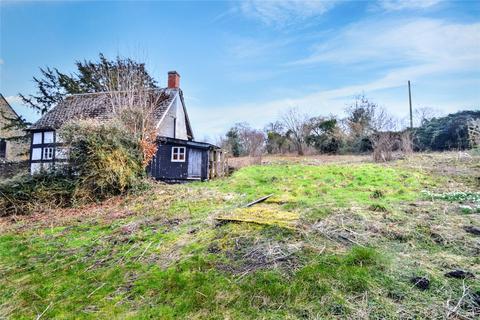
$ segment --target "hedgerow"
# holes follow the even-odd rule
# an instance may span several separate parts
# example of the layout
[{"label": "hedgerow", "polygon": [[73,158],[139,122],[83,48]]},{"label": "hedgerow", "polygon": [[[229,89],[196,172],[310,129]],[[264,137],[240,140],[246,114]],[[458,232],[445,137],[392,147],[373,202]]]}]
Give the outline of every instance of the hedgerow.
[{"label": "hedgerow", "polygon": [[0,184],[0,216],[4,216],[29,213],[40,206],[45,207],[64,207],[72,205],[74,191],[76,187],[75,181],[66,175],[58,173],[47,173],[43,172],[34,176],[26,175],[19,176]]}]

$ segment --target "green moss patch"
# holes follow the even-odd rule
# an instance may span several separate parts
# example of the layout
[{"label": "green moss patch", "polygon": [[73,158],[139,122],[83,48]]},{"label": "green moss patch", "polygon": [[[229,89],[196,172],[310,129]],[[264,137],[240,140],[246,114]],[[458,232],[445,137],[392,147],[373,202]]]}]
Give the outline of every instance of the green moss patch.
[{"label": "green moss patch", "polygon": [[221,215],[216,218],[217,220],[224,221],[246,222],[266,225],[274,225],[289,228],[295,228],[299,219],[299,215],[298,213],[281,210],[275,206],[258,204],[252,207],[235,209],[230,213],[225,215]]}]

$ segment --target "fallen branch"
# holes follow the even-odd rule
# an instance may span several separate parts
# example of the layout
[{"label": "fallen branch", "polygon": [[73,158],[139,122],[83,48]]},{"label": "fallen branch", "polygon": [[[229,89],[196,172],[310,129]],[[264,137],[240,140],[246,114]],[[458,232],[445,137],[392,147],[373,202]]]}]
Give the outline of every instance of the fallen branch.
[{"label": "fallen branch", "polygon": [[252,206],[256,204],[264,201],[270,197],[274,195],[272,194],[268,194],[270,195],[265,196],[254,201],[249,203],[244,206],[246,208]]},{"label": "fallen branch", "polygon": [[137,259],[136,261],[138,261],[143,257],[146,252],[150,247],[153,243],[154,242],[150,242],[143,252],[142,253]]},{"label": "fallen branch", "polygon": [[106,283],[102,283],[102,284],[90,293],[87,297],[88,298],[90,298],[93,294],[104,286],[105,286]]},{"label": "fallen branch", "polygon": [[39,320],[46,312],[51,306],[52,305],[52,301],[46,308],[45,310],[44,308],[44,311],[36,317],[36,320]]}]

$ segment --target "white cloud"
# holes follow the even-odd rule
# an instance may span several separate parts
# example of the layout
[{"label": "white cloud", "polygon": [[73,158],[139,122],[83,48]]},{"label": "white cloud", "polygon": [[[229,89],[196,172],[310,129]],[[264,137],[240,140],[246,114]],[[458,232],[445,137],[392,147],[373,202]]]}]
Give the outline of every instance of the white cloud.
[{"label": "white cloud", "polygon": [[0,58],[0,65],[3,65],[4,64],[4,60]]},{"label": "white cloud", "polygon": [[443,0],[379,0],[380,7],[388,11],[394,11],[408,9],[423,9],[438,5]]},{"label": "white cloud", "polygon": [[294,0],[279,0],[275,1],[257,0],[248,0],[240,3],[240,11],[247,16],[257,19],[268,25],[281,25],[290,24],[297,21],[302,21],[309,18],[323,14],[332,8],[336,4],[337,0],[310,1]]},{"label": "white cloud", "polygon": [[5,97],[4,97],[10,105],[11,104],[23,104],[23,102],[21,98],[19,97],[21,96],[7,96]]}]

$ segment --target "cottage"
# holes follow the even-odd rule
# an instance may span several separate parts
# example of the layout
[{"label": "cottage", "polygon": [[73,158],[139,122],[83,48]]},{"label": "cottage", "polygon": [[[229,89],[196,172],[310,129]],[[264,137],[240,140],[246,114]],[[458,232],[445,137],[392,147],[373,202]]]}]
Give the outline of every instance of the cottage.
[{"label": "cottage", "polygon": [[28,143],[24,142],[23,139],[26,135],[25,131],[14,126],[12,126],[12,122],[18,121],[21,119],[4,97],[0,93],[0,162],[10,161],[18,161],[27,160]]},{"label": "cottage", "polygon": [[[183,93],[180,87],[180,75],[175,71],[170,71],[168,75],[168,86],[157,90],[160,96],[153,114],[156,123],[158,150],[148,168],[149,175],[159,180],[177,181],[184,180],[206,180],[223,174],[225,168],[224,163],[224,156],[221,149],[211,144],[194,141],[194,137],[184,100]],[[29,128],[31,132],[30,172],[34,174],[42,170],[47,170],[63,164],[68,160],[68,150],[63,146],[57,131],[63,124],[80,119],[95,119],[101,121],[109,121],[112,116],[108,93],[97,93],[79,94],[68,96]]]}]

